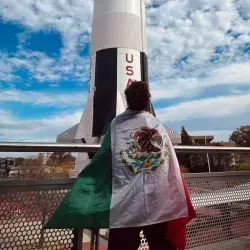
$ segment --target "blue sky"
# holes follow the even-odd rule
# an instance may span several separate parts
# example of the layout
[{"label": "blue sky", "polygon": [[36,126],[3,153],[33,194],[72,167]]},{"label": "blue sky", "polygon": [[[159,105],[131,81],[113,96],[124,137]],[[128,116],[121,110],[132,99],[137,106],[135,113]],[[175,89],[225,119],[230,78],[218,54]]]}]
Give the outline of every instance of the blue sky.
[{"label": "blue sky", "polygon": [[[226,140],[233,129],[250,123],[250,0],[147,0],[147,13],[149,56],[149,66],[150,84],[153,95],[153,101],[158,117],[171,128],[180,131],[181,126],[185,125],[191,134],[212,134],[216,136],[216,140]],[[79,121],[86,101],[87,96],[89,73],[89,55],[93,0],[24,0],[0,0],[0,141],[55,141],[56,135]]]}]

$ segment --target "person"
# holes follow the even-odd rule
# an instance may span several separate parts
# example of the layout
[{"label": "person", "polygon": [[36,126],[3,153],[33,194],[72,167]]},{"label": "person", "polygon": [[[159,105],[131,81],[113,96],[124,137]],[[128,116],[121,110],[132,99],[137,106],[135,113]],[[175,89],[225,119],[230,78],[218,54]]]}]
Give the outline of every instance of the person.
[{"label": "person", "polygon": [[126,88],[125,92],[128,108],[124,113],[114,118],[105,135],[100,149],[91,162],[79,175],[76,182],[61,204],[56,210],[45,228],[109,228],[109,241],[108,250],[137,250],[140,245],[139,232],[143,231],[149,245],[150,250],[185,249],[185,226],[196,215],[191,202],[184,182],[183,182],[177,158],[166,129],[164,125],[155,117],[149,113],[151,105],[151,96],[148,84],[140,81],[133,82]]}]

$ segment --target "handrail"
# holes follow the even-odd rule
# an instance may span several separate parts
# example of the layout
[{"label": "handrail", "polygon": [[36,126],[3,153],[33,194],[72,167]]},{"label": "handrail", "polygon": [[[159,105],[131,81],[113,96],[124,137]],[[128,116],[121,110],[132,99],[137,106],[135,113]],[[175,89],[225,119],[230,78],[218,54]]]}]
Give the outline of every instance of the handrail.
[{"label": "handrail", "polygon": [[5,143],[0,143],[0,152],[73,152],[97,152],[101,146],[97,144],[79,144],[67,143],[69,144],[61,143],[39,143],[27,142],[29,143],[23,142],[22,143],[16,142],[3,142]]},{"label": "handrail", "polygon": [[250,147],[232,147],[214,146],[185,146],[181,145],[179,146],[174,146],[176,152],[181,153],[250,153]]},{"label": "handrail", "polygon": [[74,178],[69,178],[65,179],[40,179],[36,180],[26,179],[18,179],[20,180],[13,179],[15,180],[9,179],[4,179],[0,181],[0,189],[4,187],[21,187],[44,186],[51,186],[49,187],[58,186],[65,186],[69,185],[70,186],[74,183],[76,179]]},{"label": "handrail", "polygon": [[[0,145],[0,152],[73,152],[77,153],[84,152],[97,152],[101,146],[98,144],[90,144],[58,143],[46,143],[24,142],[2,142]],[[231,147],[209,146],[185,146],[179,145],[174,147],[177,153],[250,153],[250,147]]]},{"label": "handrail", "polygon": [[[22,179],[18,180],[14,179],[15,180],[9,179],[4,179],[0,181],[0,189],[6,187],[19,187],[46,186],[51,186],[49,187],[58,186],[71,186],[76,180],[76,178],[68,178],[64,179],[37,179],[39,180]],[[184,173],[183,175],[186,180],[198,179],[202,179],[207,180],[213,178],[237,178],[242,179],[246,178],[249,179],[250,177],[250,171],[232,171],[228,172],[224,172],[202,173]]]}]

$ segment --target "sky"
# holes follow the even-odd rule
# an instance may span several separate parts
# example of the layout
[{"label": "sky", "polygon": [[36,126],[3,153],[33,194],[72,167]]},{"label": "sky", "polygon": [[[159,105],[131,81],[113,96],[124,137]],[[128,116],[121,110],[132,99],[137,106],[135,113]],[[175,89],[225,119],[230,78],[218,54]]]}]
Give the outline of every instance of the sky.
[{"label": "sky", "polygon": [[[233,130],[242,125],[250,124],[250,0],[147,0],[148,49],[150,86],[152,91],[154,108],[159,119],[174,130],[179,131],[183,124],[191,134],[215,135],[215,141],[226,141]],[[0,141],[11,141],[20,142],[26,141],[55,142],[56,135],[79,122],[87,97],[89,74],[89,54],[93,4],[92,0],[0,0]]]}]

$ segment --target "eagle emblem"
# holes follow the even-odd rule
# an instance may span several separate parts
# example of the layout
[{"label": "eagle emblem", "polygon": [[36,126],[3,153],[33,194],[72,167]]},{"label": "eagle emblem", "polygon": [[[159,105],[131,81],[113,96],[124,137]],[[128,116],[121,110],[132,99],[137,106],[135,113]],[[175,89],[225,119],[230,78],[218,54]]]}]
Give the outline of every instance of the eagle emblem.
[{"label": "eagle emblem", "polygon": [[147,174],[151,173],[164,165],[168,159],[168,147],[166,142],[165,144],[161,135],[156,129],[147,127],[143,127],[131,135],[132,142],[127,150],[120,152],[122,158],[122,162],[135,174],[142,173]]}]

